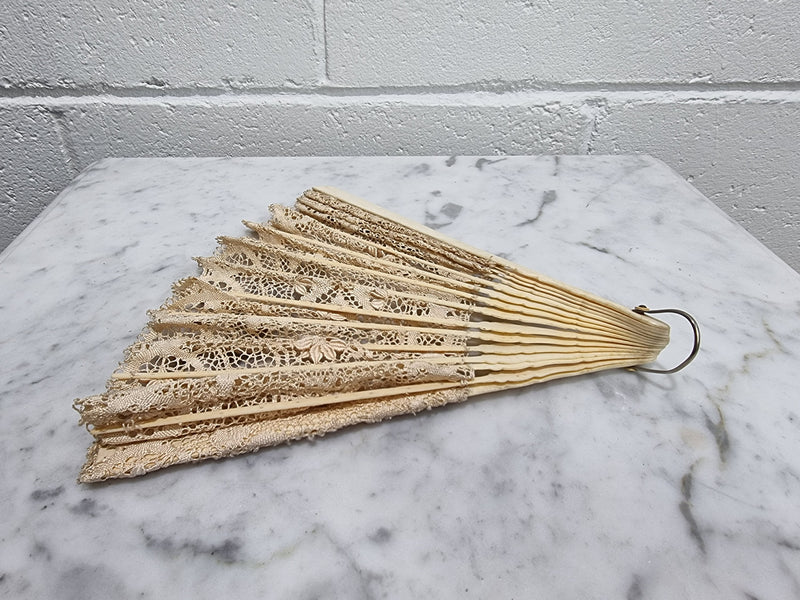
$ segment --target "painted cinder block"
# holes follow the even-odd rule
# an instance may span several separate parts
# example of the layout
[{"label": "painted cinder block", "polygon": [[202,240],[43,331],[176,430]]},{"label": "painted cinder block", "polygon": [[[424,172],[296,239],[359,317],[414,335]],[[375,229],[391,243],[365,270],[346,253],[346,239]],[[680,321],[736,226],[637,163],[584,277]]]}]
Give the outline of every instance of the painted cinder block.
[{"label": "painted cinder block", "polygon": [[130,88],[155,91],[174,88],[205,88],[234,89],[286,87],[290,89],[316,82],[322,71],[322,32],[314,2],[252,2],[242,3],[218,1],[191,3],[141,0],[84,2],[69,0],[4,0],[0,54],[4,57],[0,77],[4,86],[30,90],[57,88]]},{"label": "painted cinder block", "polygon": [[659,2],[630,2],[619,0],[556,2],[513,0],[502,2],[464,2],[456,0],[427,0],[354,2],[350,0],[327,0],[325,15],[327,38],[328,70],[332,83],[343,86],[477,85],[488,89],[510,87],[515,81],[534,88],[554,83],[581,86],[601,82],[636,84],[649,83],[795,82],[800,75],[797,49],[800,45],[800,4],[727,0]]},{"label": "painted cinder block", "polygon": [[95,103],[69,108],[65,113],[69,135],[83,164],[107,156],[346,155],[580,153],[590,124],[580,107],[568,105],[457,105],[405,102],[390,99],[366,102],[361,99],[313,99],[307,103],[251,98],[243,101],[223,103],[198,99],[167,104],[155,102],[124,104]]}]

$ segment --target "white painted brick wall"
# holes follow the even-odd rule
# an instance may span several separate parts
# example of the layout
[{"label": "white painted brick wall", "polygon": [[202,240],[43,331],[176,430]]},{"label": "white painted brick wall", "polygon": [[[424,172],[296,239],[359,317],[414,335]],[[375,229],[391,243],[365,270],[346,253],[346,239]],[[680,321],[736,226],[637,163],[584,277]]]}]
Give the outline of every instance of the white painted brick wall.
[{"label": "white painted brick wall", "polygon": [[0,19],[0,248],[4,247],[85,165],[105,156],[428,154],[650,153],[671,165],[796,269],[800,268],[797,164],[800,156],[800,2],[731,0],[658,0],[639,2],[605,0],[473,2],[438,0],[388,1],[321,0],[239,3],[232,0],[177,3],[164,0],[5,0]]}]

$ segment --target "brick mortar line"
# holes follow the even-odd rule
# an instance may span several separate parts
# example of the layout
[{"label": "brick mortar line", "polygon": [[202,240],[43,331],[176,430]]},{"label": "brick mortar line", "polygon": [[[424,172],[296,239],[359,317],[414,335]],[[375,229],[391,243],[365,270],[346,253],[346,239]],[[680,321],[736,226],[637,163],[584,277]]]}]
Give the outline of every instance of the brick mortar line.
[{"label": "brick mortar line", "polygon": [[323,61],[323,68],[324,84],[330,84],[329,59],[327,24],[327,9],[326,0],[321,0],[322,24],[322,31],[323,53],[322,57]]},{"label": "brick mortar line", "polygon": [[584,146],[585,152],[590,155],[595,153],[595,144],[599,134],[599,128],[602,121],[608,116],[609,110],[609,105],[606,99],[585,103],[586,111],[590,117],[589,122],[589,127]]},{"label": "brick mortar line", "polygon": [[[227,85],[219,86],[198,84],[190,87],[171,87],[140,85],[131,86],[99,84],[77,85],[73,87],[60,87],[37,81],[21,81],[0,86],[0,98],[27,97],[73,97],[106,95],[124,98],[151,97],[208,97],[282,95],[313,95],[322,97],[403,96],[438,94],[444,95],[487,94],[502,96],[513,94],[560,93],[571,94],[652,93],[664,92],[679,93],[768,92],[772,93],[800,91],[800,81],[788,81],[765,83],[743,81],[714,83],[684,82],[652,82],[642,83],[592,82],[563,83],[520,80],[507,82],[488,80],[462,84],[444,85],[358,86],[343,86],[332,83],[327,79],[328,64],[326,59],[323,67],[326,79],[317,83],[306,82],[290,86],[239,87]],[[323,0],[319,25],[322,29],[318,51],[327,53],[325,5]]]},{"label": "brick mortar line", "polygon": [[73,178],[82,170],[80,166],[81,162],[79,156],[72,142],[65,120],[65,115],[64,111],[57,108],[44,111],[51,120],[57,135],[59,142],[59,146],[66,166],[72,173]]},{"label": "brick mortar line", "polygon": [[198,95],[170,95],[128,96],[100,93],[88,95],[36,95],[0,97],[0,107],[29,106],[52,107],[87,106],[102,104],[117,106],[182,106],[215,107],[272,105],[277,106],[302,106],[341,107],[377,104],[389,104],[409,106],[491,107],[569,105],[580,106],[593,103],[646,105],[651,104],[791,104],[800,103],[800,90],[771,90],[767,91],[725,90],[690,91],[686,90],[630,91],[537,91],[497,93],[481,92],[392,94],[377,93],[372,95],[328,95],[298,92],[293,93],[229,94],[216,96]]}]

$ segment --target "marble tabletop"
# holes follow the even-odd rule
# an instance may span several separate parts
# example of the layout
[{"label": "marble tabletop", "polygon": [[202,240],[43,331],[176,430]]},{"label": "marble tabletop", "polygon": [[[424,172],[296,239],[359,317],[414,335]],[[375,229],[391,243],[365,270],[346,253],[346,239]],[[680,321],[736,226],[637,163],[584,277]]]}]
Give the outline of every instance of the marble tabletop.
[{"label": "marble tabletop", "polygon": [[[796,371],[800,354],[800,277],[661,162],[647,156],[589,157],[387,157],[184,159],[107,159],[90,166],[0,257],[0,407],[0,506],[0,597],[19,598],[424,598],[800,598],[800,409]],[[625,305],[684,308],[696,316],[703,330],[703,350],[688,368],[674,376],[608,371],[472,399],[460,404],[225,460],[171,468],[136,479],[87,486],[75,481],[92,437],[78,425],[72,399],[99,392],[153,309],[169,295],[170,282],[198,272],[190,257],[211,254],[219,234],[244,235],[241,219],[267,220],[271,203],[287,204],[312,184],[339,187],[470,244]],[[674,336],[661,364],[675,365],[692,344],[687,323],[669,318]]]}]

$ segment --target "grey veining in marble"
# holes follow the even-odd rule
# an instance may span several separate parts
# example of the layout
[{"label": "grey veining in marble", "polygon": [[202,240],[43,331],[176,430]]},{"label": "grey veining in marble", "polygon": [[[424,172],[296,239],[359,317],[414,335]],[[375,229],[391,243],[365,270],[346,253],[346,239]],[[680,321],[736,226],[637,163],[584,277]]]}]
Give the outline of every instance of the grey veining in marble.
[{"label": "grey veining in marble", "polygon": [[[0,596],[18,598],[272,597],[277,598],[800,598],[800,404],[796,385],[800,351],[800,278],[662,163],[647,157],[465,157],[339,158],[115,159],[98,162],[79,176],[42,217],[0,256],[0,409]],[[168,469],[142,478],[92,486],[75,483],[91,435],[78,427],[72,399],[102,390],[106,379],[146,320],[146,312],[168,297],[170,282],[197,271],[190,257],[212,253],[216,234],[243,235],[240,219],[265,220],[270,202],[286,204],[311,185],[335,185],[471,244],[626,305],[677,306],[692,311],[703,327],[704,349],[688,369],[670,377],[613,371],[548,383],[240,457]],[[673,341],[663,357],[665,366],[679,361],[692,342],[686,324],[674,319]]]}]

